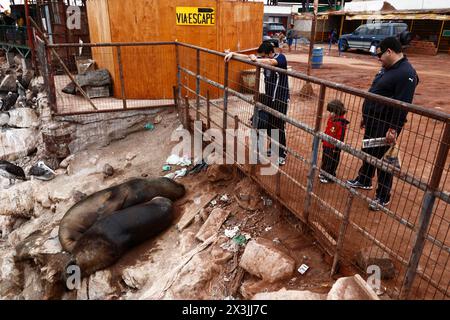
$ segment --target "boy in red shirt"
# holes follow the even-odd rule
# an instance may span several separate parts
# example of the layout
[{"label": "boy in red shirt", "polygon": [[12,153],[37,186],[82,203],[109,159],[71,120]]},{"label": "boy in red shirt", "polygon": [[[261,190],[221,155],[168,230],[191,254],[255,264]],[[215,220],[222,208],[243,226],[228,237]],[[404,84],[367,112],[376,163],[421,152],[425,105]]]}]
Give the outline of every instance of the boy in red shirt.
[{"label": "boy in red shirt", "polygon": [[[345,136],[346,129],[349,122],[344,117],[345,113],[347,112],[343,104],[340,100],[332,100],[327,104],[327,109],[330,113],[325,131],[326,134],[338,140],[343,141]],[[336,170],[339,163],[341,150],[333,144],[323,141],[323,153],[321,169],[333,176],[336,176]],[[321,174],[319,174],[319,179],[321,183],[329,183],[333,181]]]}]

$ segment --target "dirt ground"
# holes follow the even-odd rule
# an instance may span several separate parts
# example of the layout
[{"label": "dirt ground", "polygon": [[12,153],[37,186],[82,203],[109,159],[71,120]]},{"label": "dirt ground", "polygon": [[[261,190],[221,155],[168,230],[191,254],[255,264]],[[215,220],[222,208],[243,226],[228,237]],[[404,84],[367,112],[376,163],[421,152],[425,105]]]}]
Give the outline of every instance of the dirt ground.
[{"label": "dirt ground", "polygon": [[[328,49],[328,45],[323,44],[324,52],[323,66],[319,69],[312,69],[311,75],[327,80],[333,81],[364,90],[368,90],[374,77],[380,68],[380,64],[377,58],[364,51],[349,50],[338,55],[337,48],[334,44],[330,53]],[[434,56],[429,56],[405,53],[419,75],[420,81],[415,93],[414,104],[436,109],[441,111],[450,112],[450,92],[448,89],[448,83],[450,83],[450,74],[446,69],[450,62],[450,55],[446,54],[441,54]],[[306,72],[308,47],[304,46],[298,46],[296,50],[290,53],[284,52],[292,69],[302,72]]]}]

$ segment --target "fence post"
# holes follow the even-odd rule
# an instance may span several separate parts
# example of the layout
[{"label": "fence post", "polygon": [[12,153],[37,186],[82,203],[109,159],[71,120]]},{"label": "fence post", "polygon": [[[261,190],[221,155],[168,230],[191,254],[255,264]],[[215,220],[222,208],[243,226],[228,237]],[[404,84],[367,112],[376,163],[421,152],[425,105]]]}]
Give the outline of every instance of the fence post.
[{"label": "fence post", "polygon": [[[313,189],[313,185],[314,179],[316,172],[316,168],[318,160],[319,147],[320,141],[319,137],[315,134],[313,141],[313,150],[311,162],[311,166],[309,172],[307,182],[307,192],[304,209],[304,216],[306,222],[309,218],[309,211],[311,204],[311,194]],[[316,134],[320,132],[323,112],[324,103],[326,88],[323,84],[320,86],[320,90],[316,117],[315,130],[314,128]]]},{"label": "fence post", "polygon": [[227,120],[228,102],[228,88],[229,78],[228,80],[229,72],[229,62],[225,62],[224,75],[224,86],[223,117],[223,126],[222,130],[223,140],[223,149],[224,147],[223,157],[224,165],[226,162],[226,148],[227,142],[226,131],[228,119]]},{"label": "fence post", "polygon": [[238,170],[238,154],[237,150],[238,146],[238,135],[239,123],[239,119],[238,115],[235,115],[234,118],[234,153],[235,171],[236,176],[237,176]]},{"label": "fence post", "polygon": [[52,113],[57,113],[57,106],[56,93],[55,80],[53,67],[52,60],[52,53],[51,48],[49,48],[45,43],[45,48],[48,72],[48,85],[49,93],[48,100]]},{"label": "fence post", "polygon": [[207,110],[207,129],[209,130],[211,128],[211,124],[210,109],[210,94],[208,89],[207,91],[206,97],[207,101],[206,100],[207,104],[206,103]]},{"label": "fence post", "polygon": [[121,92],[123,103],[123,109],[127,109],[127,105],[125,93],[124,79],[123,68],[121,51],[121,47],[119,46],[117,46],[117,52],[118,58],[119,70],[120,78]]},{"label": "fence post", "polygon": [[349,196],[347,200],[343,219],[340,229],[336,249],[336,251],[333,262],[330,276],[332,276],[336,273],[337,265],[339,261],[341,255],[347,229],[349,222],[350,211],[354,197],[354,194],[350,192]]},{"label": "fence post", "polygon": [[178,97],[178,91],[177,86],[173,86],[173,95],[175,107],[177,113],[179,114]]},{"label": "fence post", "polygon": [[189,130],[189,117],[190,119],[189,112],[189,99],[187,95],[185,97],[185,110],[184,114],[185,118],[184,120],[185,124],[185,129]]},{"label": "fence post", "polygon": [[196,77],[196,120],[199,121],[200,119],[199,109],[200,107],[200,51],[198,48],[196,51],[197,68]]},{"label": "fence post", "polygon": [[178,88],[177,97],[178,101],[181,101],[181,74],[180,63],[179,44],[177,43],[175,43],[176,64],[177,72],[177,90]]},{"label": "fence post", "polygon": [[446,122],[442,140],[441,140],[437,156],[430,180],[428,191],[425,193],[422,204],[421,213],[419,219],[419,227],[416,234],[412,251],[408,264],[406,273],[400,293],[400,299],[408,299],[416,274],[420,259],[422,255],[425,242],[425,238],[430,222],[436,197],[433,193],[438,190],[447,157],[449,152],[450,140],[450,122]]},{"label": "fence post", "polygon": [[[254,104],[255,102],[253,113],[252,124],[252,128],[256,128],[257,130],[257,122],[259,109],[256,105],[257,102],[259,102],[260,89],[260,85],[261,67],[257,66],[256,69],[255,77],[254,98]],[[256,172],[256,165],[254,164],[249,164],[250,166],[250,174],[251,176],[255,176]],[[249,158],[252,151],[254,150],[250,150],[250,146],[253,147],[252,142],[248,145],[248,152]],[[258,146],[256,146],[256,147],[258,151]],[[258,144],[258,141],[255,142]]]}]

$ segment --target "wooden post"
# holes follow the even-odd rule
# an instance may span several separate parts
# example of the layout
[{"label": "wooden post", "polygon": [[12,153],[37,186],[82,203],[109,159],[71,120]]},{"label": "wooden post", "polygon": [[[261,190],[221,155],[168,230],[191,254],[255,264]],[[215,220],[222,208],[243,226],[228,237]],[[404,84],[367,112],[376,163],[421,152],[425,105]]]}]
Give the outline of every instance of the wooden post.
[{"label": "wooden post", "polygon": [[436,55],[439,51],[439,48],[442,36],[442,35],[444,28],[445,20],[443,20],[442,23],[439,36],[436,50]]},{"label": "wooden post", "polygon": [[343,29],[345,17],[345,15],[342,15],[341,18],[341,23],[340,27],[339,38],[342,36]]},{"label": "wooden post", "polygon": [[349,223],[349,220],[350,212],[354,196],[351,192],[348,198],[346,204],[343,220],[341,224],[336,250],[330,276],[333,276],[336,272],[337,266],[341,255],[344,242],[347,228]]},{"label": "wooden post", "polygon": [[124,79],[123,68],[121,52],[121,48],[119,45],[117,48],[118,62],[119,68],[120,82],[121,88],[121,92],[123,103],[123,109],[127,109],[127,105],[125,93]]},{"label": "wooden post", "polygon": [[235,173],[237,177],[238,169],[238,165],[237,167],[238,159],[238,155],[237,151],[238,145],[238,135],[239,123],[239,119],[238,115],[235,115],[234,118],[234,154],[235,172]]},{"label": "wooden post", "polygon": [[312,55],[314,47],[317,21],[318,1],[319,0],[314,0],[314,8],[312,24],[311,33],[310,44],[308,62],[307,71],[307,75],[311,75],[310,74],[312,59]]},{"label": "wooden post", "polygon": [[449,154],[450,142],[450,122],[447,121],[437,155],[436,160],[429,183],[429,190],[425,193],[422,205],[421,213],[419,217],[419,227],[416,234],[412,251],[407,268],[406,274],[402,286],[400,294],[400,299],[408,299],[416,274],[425,243],[425,239],[431,219],[436,196],[433,194],[439,187],[448,154]]}]

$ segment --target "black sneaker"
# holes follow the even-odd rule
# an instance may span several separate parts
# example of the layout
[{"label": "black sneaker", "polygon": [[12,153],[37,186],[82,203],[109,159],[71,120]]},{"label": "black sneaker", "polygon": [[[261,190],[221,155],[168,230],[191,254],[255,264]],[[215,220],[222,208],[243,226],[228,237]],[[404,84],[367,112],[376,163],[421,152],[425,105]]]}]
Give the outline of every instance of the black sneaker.
[{"label": "black sneaker", "polygon": [[370,185],[366,185],[362,184],[357,178],[353,180],[347,180],[347,184],[354,188],[358,188],[366,190],[371,190],[373,188],[371,184]]},{"label": "black sneaker", "polygon": [[385,207],[390,203],[389,199],[388,201],[384,201],[379,198],[375,198],[369,205],[369,209],[373,211],[377,211],[381,210],[381,207]]}]

